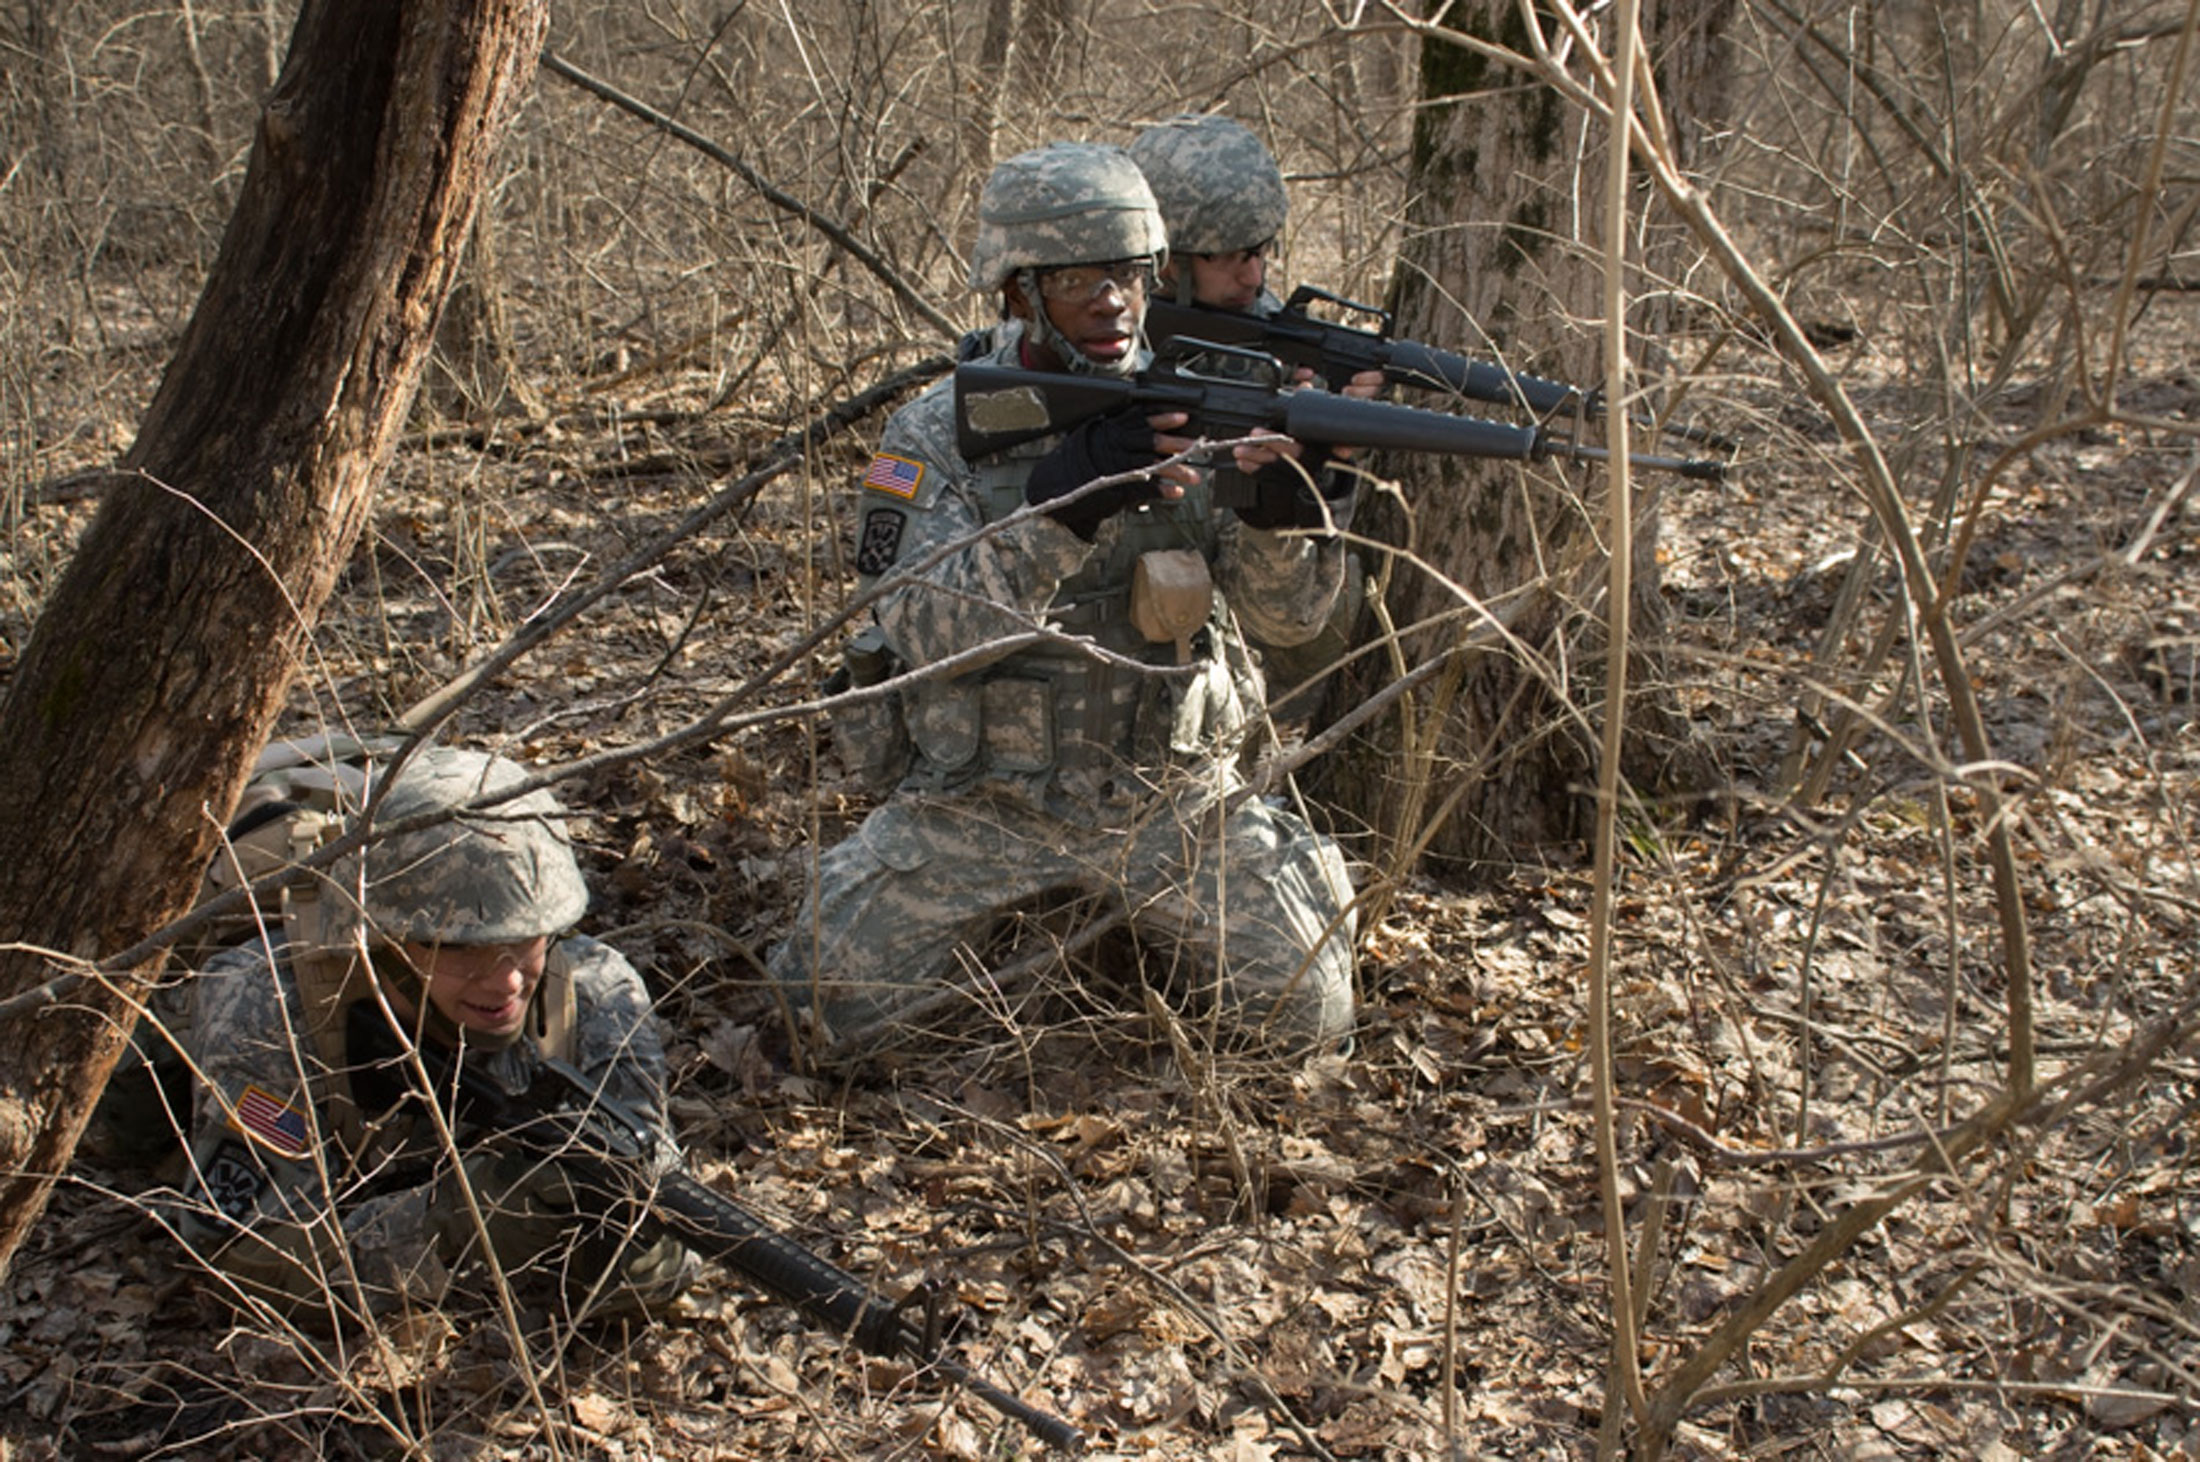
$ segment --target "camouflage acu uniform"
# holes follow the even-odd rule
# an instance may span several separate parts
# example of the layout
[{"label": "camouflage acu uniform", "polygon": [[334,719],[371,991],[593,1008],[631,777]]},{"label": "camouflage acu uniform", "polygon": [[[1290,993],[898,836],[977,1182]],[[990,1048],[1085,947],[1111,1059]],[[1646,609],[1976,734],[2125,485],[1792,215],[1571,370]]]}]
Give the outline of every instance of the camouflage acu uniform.
[{"label": "camouflage acu uniform", "polygon": [[[254,1294],[304,1304],[363,1301],[369,1310],[442,1298],[461,1254],[436,1224],[436,1189],[454,1178],[432,1124],[400,1079],[359,1068],[332,1074],[301,1038],[309,1019],[285,951],[256,945],[224,951],[198,978],[188,1048],[204,1082],[193,1107],[191,1198],[178,1217],[179,1236]],[[663,1113],[665,1059],[644,985],[624,956],[592,939],[575,935],[556,944],[535,998],[538,1006],[571,989],[574,1008],[572,1059],[606,1094],[649,1116],[666,1163],[677,1162],[677,1147]],[[509,1090],[523,1090],[541,1053],[531,1037],[500,1050],[468,1049],[463,1059],[484,1065]],[[357,1154],[339,1143],[331,1089],[339,1083],[359,1106],[370,1136]],[[586,1278],[611,1268],[618,1238],[598,1236],[578,1246]],[[453,1134],[462,1150],[481,1135],[460,1119]]]},{"label": "camouflage acu uniform", "polygon": [[[895,793],[819,862],[816,886],[771,967],[796,1002],[815,1005],[836,1037],[871,1033],[954,976],[957,950],[1046,895],[1073,890],[1120,902],[1143,937],[1173,942],[1212,978],[1212,999],[1259,1038],[1288,1049],[1334,1042],[1350,1029],[1353,926],[1349,880],[1338,848],[1277,802],[1244,796],[1235,754],[1264,694],[1242,637],[1290,643],[1318,633],[1338,593],[1343,557],[1336,542],[1255,530],[1209,504],[1206,487],[1108,519],[1094,544],[1037,513],[976,542],[970,535],[1022,507],[1025,481],[1052,439],[971,464],[956,452],[951,382],[943,382],[891,417],[861,496],[859,571],[867,585],[948,550],[878,604],[876,620],[902,663],[923,668],[1044,624],[1134,663],[1101,663],[1068,642],[1009,651],[905,691],[910,764]],[[1208,622],[1185,645],[1148,643],[1129,620],[1130,583],[1141,553],[1188,549],[1209,564],[1216,589]],[[986,362],[1021,363],[1021,323],[997,326]]]},{"label": "camouflage acu uniform", "polygon": [[[455,1059],[512,1093],[523,1092],[548,1056],[576,1065],[600,1092],[633,1108],[653,1134],[643,1182],[680,1159],[662,1107],[666,1064],[644,985],[622,955],[586,937],[558,937],[585,913],[589,899],[559,803],[546,791],[517,792],[527,775],[516,763],[478,751],[432,746],[411,757],[382,792],[375,835],[311,879],[291,884],[250,943],[226,945],[157,998],[159,1045],[141,1031],[138,1079],[102,1098],[123,1156],[150,1155],[136,1139],[147,1115],[189,1103],[186,1191],[168,1206],[179,1236],[248,1295],[330,1320],[441,1298],[455,1274],[475,1262],[484,1226],[508,1275],[559,1269],[566,1300],[586,1300],[597,1314],[654,1310],[678,1298],[700,1264],[672,1237],[637,1237],[638,1207],[581,1189],[563,1162],[477,1128],[469,1109],[450,1113],[453,1143],[445,1144],[396,1051],[415,1040],[445,1081]],[[300,742],[269,748],[208,889],[273,874],[306,857],[357,815],[371,784],[367,764],[320,767],[323,755],[372,762],[390,747],[358,742],[347,751]]]}]

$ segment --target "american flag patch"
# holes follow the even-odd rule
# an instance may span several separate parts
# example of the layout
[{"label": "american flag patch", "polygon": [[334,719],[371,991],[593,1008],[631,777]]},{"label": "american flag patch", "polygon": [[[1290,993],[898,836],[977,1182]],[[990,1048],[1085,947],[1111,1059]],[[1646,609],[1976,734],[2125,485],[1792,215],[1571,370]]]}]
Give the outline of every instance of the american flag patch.
[{"label": "american flag patch", "polygon": [[890,454],[881,453],[876,456],[862,480],[863,486],[913,501],[924,472],[923,463]]},{"label": "american flag patch", "polygon": [[245,1134],[258,1140],[282,1155],[292,1157],[302,1156],[307,1148],[308,1128],[304,1112],[279,1101],[257,1085],[251,1085],[237,1098],[233,1125]]}]

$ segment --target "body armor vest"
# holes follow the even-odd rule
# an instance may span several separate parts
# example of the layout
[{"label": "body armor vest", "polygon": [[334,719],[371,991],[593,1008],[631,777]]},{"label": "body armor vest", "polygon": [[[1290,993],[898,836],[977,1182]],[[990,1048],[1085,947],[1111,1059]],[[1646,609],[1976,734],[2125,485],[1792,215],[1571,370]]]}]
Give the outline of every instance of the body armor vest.
[{"label": "body armor vest", "polygon": [[[1129,598],[1140,559],[1151,552],[1188,551],[1211,564],[1217,547],[1217,527],[1204,478],[1180,499],[1118,514],[1103,533],[1104,546],[1058,588],[1044,616],[1051,625],[1124,657],[1159,666],[1175,666],[1186,652],[1195,670],[1187,676],[1149,676],[1101,662],[1070,648],[1033,646],[950,682],[927,682],[913,689],[907,709],[909,735],[922,757],[914,776],[935,791],[987,777],[1021,783],[1038,793],[1061,772],[1104,773],[1120,766],[1156,767],[1172,755],[1195,755],[1218,727],[1217,691],[1235,704],[1221,661],[1219,606],[1186,645],[1150,642],[1133,624]],[[987,523],[1021,508],[1032,462],[1054,445],[1050,440],[1004,453],[975,466],[971,490]]]}]

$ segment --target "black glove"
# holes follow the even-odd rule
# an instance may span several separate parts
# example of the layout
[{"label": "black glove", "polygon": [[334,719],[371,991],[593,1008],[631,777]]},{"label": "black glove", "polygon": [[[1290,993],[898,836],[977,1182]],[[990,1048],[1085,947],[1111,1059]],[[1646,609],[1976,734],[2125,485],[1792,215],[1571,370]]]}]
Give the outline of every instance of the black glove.
[{"label": "black glove", "polygon": [[[1248,526],[1265,530],[1324,528],[1330,522],[1322,503],[1332,504],[1330,511],[1350,496],[1356,483],[1350,471],[1328,469],[1328,451],[1320,445],[1308,445],[1296,461],[1282,457],[1261,467],[1253,476],[1253,500],[1236,508],[1237,516]],[[1320,493],[1307,485],[1309,474]]]},{"label": "black glove", "polygon": [[[1044,506],[1099,478],[1136,471],[1158,462],[1153,433],[1141,408],[1133,408],[1087,420],[1066,434],[1056,448],[1036,463],[1023,490],[1026,503]],[[1088,543],[1093,542],[1103,521],[1139,503],[1161,500],[1160,488],[1154,479],[1146,478],[1102,488],[1063,506],[1049,509],[1050,516]]]}]

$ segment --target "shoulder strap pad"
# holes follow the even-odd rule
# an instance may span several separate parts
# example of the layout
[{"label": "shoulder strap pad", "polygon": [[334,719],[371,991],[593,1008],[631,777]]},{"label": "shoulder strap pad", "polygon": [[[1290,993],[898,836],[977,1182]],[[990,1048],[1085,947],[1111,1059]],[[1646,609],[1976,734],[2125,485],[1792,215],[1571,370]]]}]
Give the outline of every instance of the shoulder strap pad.
[{"label": "shoulder strap pad", "polygon": [[543,977],[530,1017],[530,1033],[543,1056],[569,1062],[574,1060],[577,1048],[577,999],[572,961],[561,946],[554,943],[549,952]]}]

